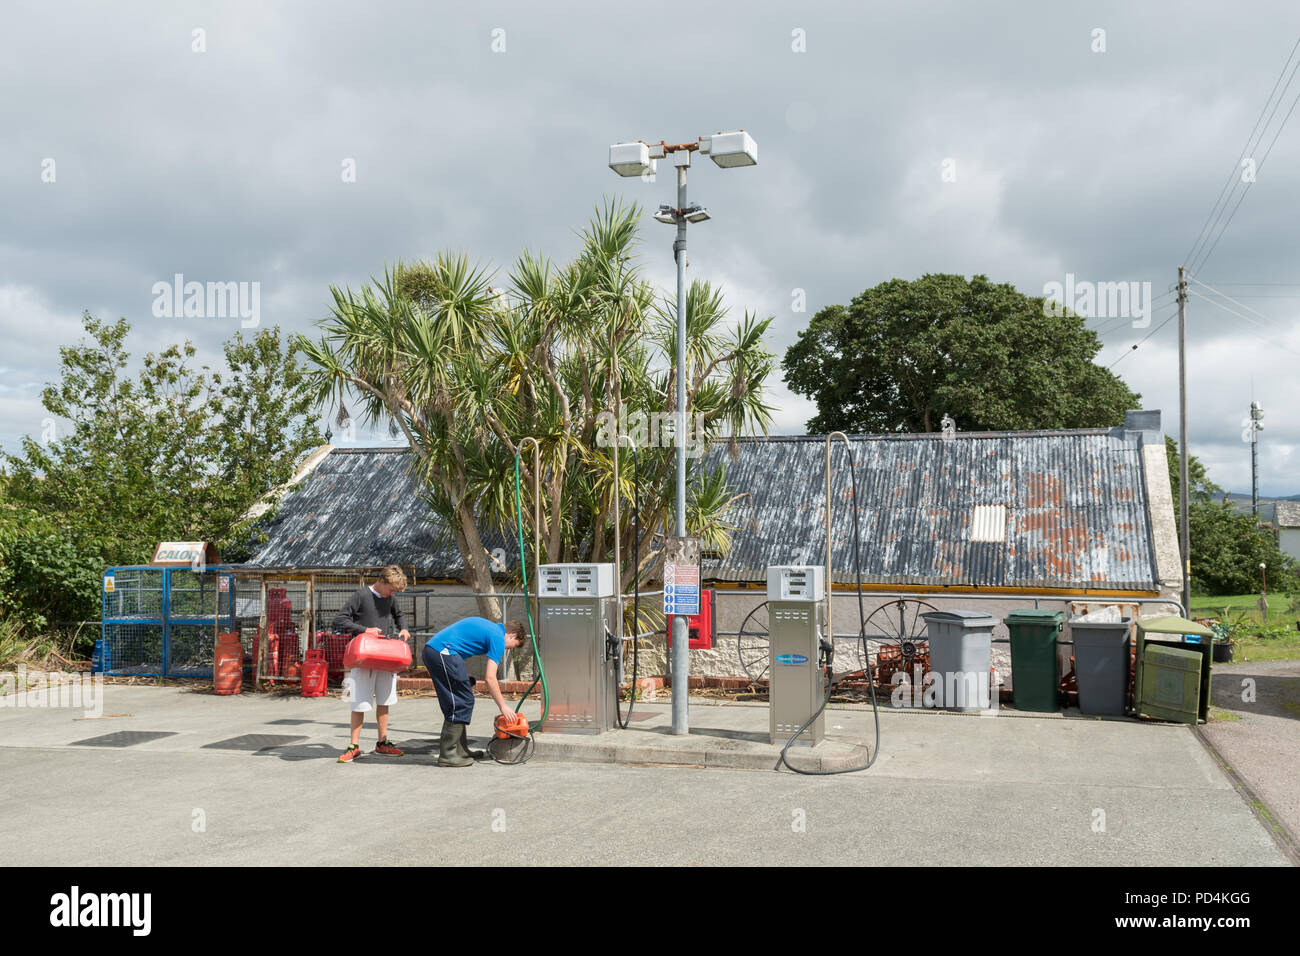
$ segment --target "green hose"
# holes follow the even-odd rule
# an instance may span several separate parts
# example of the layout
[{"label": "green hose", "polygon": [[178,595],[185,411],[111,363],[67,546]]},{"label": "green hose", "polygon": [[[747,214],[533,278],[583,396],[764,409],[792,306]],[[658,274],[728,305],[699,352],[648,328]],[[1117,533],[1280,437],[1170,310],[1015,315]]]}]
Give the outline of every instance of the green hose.
[{"label": "green hose", "polygon": [[[535,631],[529,599],[529,580],[526,566],[521,494],[521,458],[518,452],[515,457],[515,496],[521,579],[523,587],[526,618],[538,672],[538,676],[517,703],[521,706],[540,682],[542,689],[542,712],[534,727],[540,729],[549,713],[549,691]],[[535,480],[540,480],[540,476],[535,476]]]}]

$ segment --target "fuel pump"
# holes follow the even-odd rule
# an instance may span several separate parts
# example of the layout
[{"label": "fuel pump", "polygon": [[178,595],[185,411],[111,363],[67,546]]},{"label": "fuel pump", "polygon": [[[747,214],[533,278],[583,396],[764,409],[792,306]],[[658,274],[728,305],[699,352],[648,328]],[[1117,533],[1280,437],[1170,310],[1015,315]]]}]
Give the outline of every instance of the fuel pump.
[{"label": "fuel pump", "polygon": [[767,596],[769,608],[769,663],[770,737],[773,744],[797,744],[812,747],[820,743],[824,735],[824,680],[826,649],[832,646],[825,634],[825,570],[819,566],[774,566],[767,569]]},{"label": "fuel pump", "polygon": [[621,642],[617,632],[617,591],[613,564],[551,564],[538,567],[539,646],[545,657],[549,691],[549,710],[545,725],[538,731],[581,734],[601,734],[613,726],[620,665]]},{"label": "fuel pump", "polygon": [[[870,769],[879,755],[880,729],[874,682],[870,682],[876,741],[867,762],[861,766],[829,770],[805,770],[792,765],[786,757],[791,747],[805,742],[814,747],[824,737],[824,713],[832,695],[834,650],[831,599],[831,441],[837,437],[843,441],[849,456],[853,507],[852,518],[854,562],[860,622],[858,636],[865,660],[869,660],[865,636],[866,620],[862,583],[856,468],[850,443],[842,431],[827,435],[825,463],[826,497],[826,568],[810,566],[769,566],[767,581],[769,606],[770,658],[769,681],[771,742],[785,741],[780,756],[781,763],[796,773],[810,775],[833,775]],[[791,729],[791,722],[806,714],[797,728]]]}]

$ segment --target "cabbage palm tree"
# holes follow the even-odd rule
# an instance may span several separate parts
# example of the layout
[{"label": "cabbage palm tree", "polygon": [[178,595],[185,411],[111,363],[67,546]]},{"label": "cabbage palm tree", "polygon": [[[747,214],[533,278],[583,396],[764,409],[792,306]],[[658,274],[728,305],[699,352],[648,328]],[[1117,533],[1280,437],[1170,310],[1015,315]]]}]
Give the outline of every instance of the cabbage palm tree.
[{"label": "cabbage palm tree", "polygon": [[[408,444],[425,499],[457,542],[468,584],[480,595],[480,613],[499,618],[486,533],[515,529],[514,463],[522,438],[533,435],[541,443],[541,474],[534,474],[531,450],[521,457],[527,542],[532,540],[531,492],[541,482],[540,553],[528,563],[610,559],[615,484],[627,503],[632,499],[632,455],[622,450],[616,477],[609,438],[612,419],[674,412],[674,306],[643,280],[634,256],[639,209],[607,202],[582,233],[582,252],[560,267],[528,252],[516,260],[504,290],[491,286],[494,276],[459,254],[442,254],[429,261],[400,263],[357,293],[332,287],[333,304],[318,339],[299,343],[310,364],[313,385],[321,402],[355,402],[363,422],[393,421]],[[717,438],[767,430],[772,410],[762,401],[762,386],[774,363],[762,339],[771,320],[748,315],[732,327],[718,291],[697,281],[687,294],[687,410],[695,414],[689,439],[703,447]],[[663,443],[639,449],[642,548],[633,561],[630,550],[631,508],[623,504],[620,534],[629,547],[623,586],[654,571],[673,498],[674,451]],[[705,475],[702,458],[689,460],[693,495],[688,505],[688,529],[718,546],[729,541],[728,511],[734,503],[720,469]]]}]

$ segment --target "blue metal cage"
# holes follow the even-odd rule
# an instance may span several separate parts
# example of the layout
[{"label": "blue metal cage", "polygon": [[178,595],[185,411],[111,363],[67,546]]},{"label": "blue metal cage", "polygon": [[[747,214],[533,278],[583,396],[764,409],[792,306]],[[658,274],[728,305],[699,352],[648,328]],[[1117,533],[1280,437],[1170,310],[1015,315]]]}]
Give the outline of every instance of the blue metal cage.
[{"label": "blue metal cage", "polygon": [[218,566],[195,569],[188,567],[120,566],[105,570],[101,585],[102,610],[101,629],[104,674],[120,676],[211,677],[217,633],[238,630],[236,615],[236,579],[234,569]]}]

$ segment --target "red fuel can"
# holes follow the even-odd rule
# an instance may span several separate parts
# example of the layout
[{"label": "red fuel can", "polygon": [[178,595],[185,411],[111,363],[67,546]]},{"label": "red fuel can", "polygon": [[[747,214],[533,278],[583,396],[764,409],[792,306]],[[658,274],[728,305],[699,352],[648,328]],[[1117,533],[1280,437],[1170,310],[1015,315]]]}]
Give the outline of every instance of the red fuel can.
[{"label": "red fuel can", "polygon": [[343,664],[344,668],[358,668],[391,672],[400,672],[410,666],[412,659],[410,646],[405,640],[385,638],[376,634],[362,633],[353,638],[348,645],[344,655]]}]

